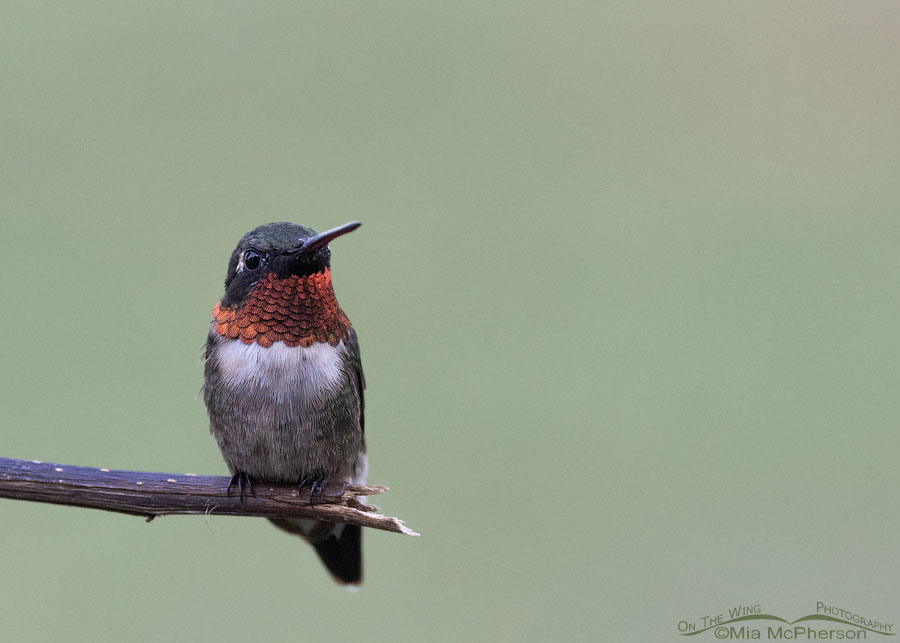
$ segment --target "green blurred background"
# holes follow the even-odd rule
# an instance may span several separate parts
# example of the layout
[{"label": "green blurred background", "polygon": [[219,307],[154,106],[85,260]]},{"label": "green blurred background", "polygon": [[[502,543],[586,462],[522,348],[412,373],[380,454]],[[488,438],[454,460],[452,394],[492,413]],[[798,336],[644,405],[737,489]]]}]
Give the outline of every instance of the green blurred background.
[{"label": "green blurred background", "polygon": [[265,221],[288,220],[323,229],[359,218],[365,227],[333,245],[335,288],[361,339],[366,374],[370,480],[393,488],[378,504],[423,534],[417,539],[377,532],[365,533],[366,583],[356,595],[334,586],[310,549],[260,520],[213,517],[138,518],[29,503],[0,501],[0,620],[5,641],[429,640],[677,640],[677,624],[744,602],[793,620],[825,601],[900,625],[898,376],[900,299],[900,9],[896,3],[193,2],[3,3],[0,7],[0,236],[3,240],[0,329],[0,456],[168,472],[225,473],[200,400],[202,346],[231,251],[241,234]]}]

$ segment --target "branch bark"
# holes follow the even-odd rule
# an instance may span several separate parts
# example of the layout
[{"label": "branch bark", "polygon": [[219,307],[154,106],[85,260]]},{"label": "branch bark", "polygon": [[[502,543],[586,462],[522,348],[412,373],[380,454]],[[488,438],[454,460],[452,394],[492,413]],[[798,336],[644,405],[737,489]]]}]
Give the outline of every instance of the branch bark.
[{"label": "branch bark", "polygon": [[341,522],[410,535],[420,535],[403,525],[399,519],[378,514],[378,507],[366,504],[364,496],[384,493],[389,488],[379,485],[328,485],[320,502],[317,491],[315,505],[310,505],[307,494],[301,495],[297,486],[260,482],[254,483],[251,495],[246,489],[242,500],[235,489],[230,497],[226,493],[231,478],[226,477],[129,471],[51,464],[35,461],[0,458],[0,498],[6,498],[92,508],[146,517],[148,521],[158,516],[177,514],[208,514],[278,518],[308,518],[331,522]]}]

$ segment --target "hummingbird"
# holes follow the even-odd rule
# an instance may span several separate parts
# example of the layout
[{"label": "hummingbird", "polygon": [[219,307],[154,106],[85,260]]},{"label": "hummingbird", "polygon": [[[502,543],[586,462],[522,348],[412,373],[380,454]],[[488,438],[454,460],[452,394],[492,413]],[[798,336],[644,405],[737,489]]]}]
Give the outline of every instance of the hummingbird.
[{"label": "hummingbird", "polygon": [[[262,225],[242,236],[229,260],[224,296],[215,306],[206,345],[203,394],[213,434],[232,476],[228,494],[236,484],[241,494],[257,480],[309,486],[310,503],[318,489],[320,501],[327,482],[364,484],[367,472],[364,433],[364,381],[357,336],[347,316],[339,306],[332,285],[329,242],[360,227],[357,221],[320,233],[306,226],[282,222]],[[309,542],[337,582],[357,586],[362,580],[361,527],[304,519],[270,519],[278,527]]]}]

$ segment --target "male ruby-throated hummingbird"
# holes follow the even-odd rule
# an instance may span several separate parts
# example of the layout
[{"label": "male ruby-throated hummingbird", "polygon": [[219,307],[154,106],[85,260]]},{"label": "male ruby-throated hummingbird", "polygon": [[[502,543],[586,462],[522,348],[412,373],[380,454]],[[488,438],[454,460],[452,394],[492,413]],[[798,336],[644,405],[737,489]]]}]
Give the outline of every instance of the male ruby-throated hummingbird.
[{"label": "male ruby-throated hummingbird", "polygon": [[[336,299],[331,282],[329,241],[358,228],[360,223],[352,222],[323,233],[292,223],[270,223],[256,228],[242,237],[230,258],[223,299],[215,306],[206,346],[204,395],[211,429],[243,499],[244,488],[258,480],[309,485],[310,502],[318,488],[320,496],[327,482],[364,483],[367,470],[364,436],[363,395],[364,384],[357,335]],[[332,575],[341,583],[360,584],[362,577],[360,526],[301,519],[272,519],[275,525],[310,542]]]}]

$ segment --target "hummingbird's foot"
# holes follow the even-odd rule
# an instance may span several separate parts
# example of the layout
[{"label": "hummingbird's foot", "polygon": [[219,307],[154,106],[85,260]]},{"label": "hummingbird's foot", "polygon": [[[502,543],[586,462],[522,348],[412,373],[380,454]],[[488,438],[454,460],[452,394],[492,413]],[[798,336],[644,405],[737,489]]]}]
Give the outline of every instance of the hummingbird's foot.
[{"label": "hummingbird's foot", "polygon": [[305,476],[299,483],[299,488],[302,490],[306,485],[310,485],[310,489],[308,499],[309,506],[314,506],[316,493],[318,490],[318,502],[322,503],[324,496],[324,491],[330,478],[326,475],[312,475],[310,476]]},{"label": "hummingbird's foot", "polygon": [[227,488],[226,495],[230,497],[233,487],[237,486],[238,488],[241,501],[243,504],[244,498],[244,492],[245,488],[249,491],[251,495],[255,496],[253,489],[252,481],[249,475],[245,472],[239,471],[233,475]]}]

